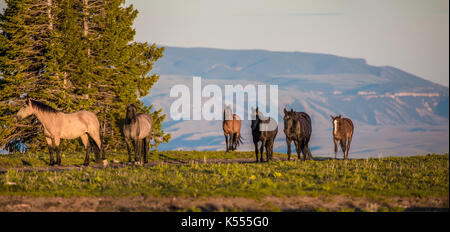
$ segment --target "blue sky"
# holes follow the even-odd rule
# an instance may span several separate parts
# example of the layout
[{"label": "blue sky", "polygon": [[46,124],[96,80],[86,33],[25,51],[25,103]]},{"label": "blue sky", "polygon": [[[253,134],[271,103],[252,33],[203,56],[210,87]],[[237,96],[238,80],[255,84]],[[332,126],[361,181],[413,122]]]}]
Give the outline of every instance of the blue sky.
[{"label": "blue sky", "polygon": [[355,58],[365,58],[369,64],[379,66],[390,65],[443,85],[449,86],[449,0],[443,0],[294,0],[188,0],[129,0],[126,4],[133,4],[140,13],[135,21],[136,35],[135,40],[146,41],[169,46],[196,47],[209,47],[231,49],[263,49],[277,51],[298,51],[324,53]]}]

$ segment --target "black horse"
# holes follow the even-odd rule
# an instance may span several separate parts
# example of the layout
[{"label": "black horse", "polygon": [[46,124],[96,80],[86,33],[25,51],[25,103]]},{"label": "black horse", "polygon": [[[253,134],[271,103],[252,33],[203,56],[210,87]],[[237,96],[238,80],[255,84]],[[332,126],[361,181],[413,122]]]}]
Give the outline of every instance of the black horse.
[{"label": "black horse", "polygon": [[312,131],[311,122],[310,116],[303,112],[294,112],[292,108],[290,112],[284,109],[284,132],[286,136],[287,147],[288,153],[288,160],[290,160],[291,150],[291,141],[294,141],[299,160],[301,157],[301,153],[303,153],[303,160],[307,159],[309,160],[313,159],[307,144],[309,143]]},{"label": "black horse", "polygon": [[[265,118],[259,111],[257,106],[256,111],[252,109],[254,115],[251,125],[253,140],[255,148],[256,162],[263,162],[263,156],[264,146],[266,149],[266,161],[272,160],[273,152],[273,147],[274,141],[278,131],[278,127],[276,121],[272,118]],[[260,148],[258,151],[258,143],[260,140],[262,143]],[[258,159],[258,153],[260,153],[260,159]]]}]

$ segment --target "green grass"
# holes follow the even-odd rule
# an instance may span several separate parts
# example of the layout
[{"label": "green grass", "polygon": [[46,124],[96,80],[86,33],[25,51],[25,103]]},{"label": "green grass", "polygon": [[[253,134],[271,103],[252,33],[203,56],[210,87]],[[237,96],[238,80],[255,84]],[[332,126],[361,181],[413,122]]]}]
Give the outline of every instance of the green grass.
[{"label": "green grass", "polygon": [[[383,196],[406,196],[410,197],[437,196],[449,196],[449,154],[420,156],[359,159],[345,161],[341,160],[309,161],[278,161],[267,163],[228,163],[224,164],[192,163],[178,165],[162,164],[146,167],[106,168],[102,169],[88,168],[82,170],[37,172],[24,172],[11,169],[0,175],[0,195],[31,196],[134,196],[138,195],[151,196],[236,196],[256,198],[267,196],[296,196],[300,195],[319,196],[340,194],[354,196],[378,197]],[[239,152],[226,154],[222,152],[170,152],[157,152],[151,156],[152,160],[210,159],[219,158],[253,158],[253,152]],[[43,152],[41,159],[38,154],[33,156],[21,155],[0,155],[0,167],[46,166],[48,155]],[[63,158],[63,164],[82,164],[83,154],[70,154]],[[116,159],[122,162],[128,160],[125,154],[108,155],[108,159]]]},{"label": "green grass", "polygon": [[[213,151],[154,151],[149,154],[149,161],[177,161],[196,160],[200,161],[214,159],[221,159],[230,160],[240,158],[250,158],[255,159],[254,152],[235,152]],[[49,162],[49,154],[46,152],[39,152],[41,153],[29,154],[16,154],[0,155],[0,168],[31,167],[47,167]],[[79,153],[62,152],[62,166],[80,165],[84,162],[85,154],[78,152]],[[110,161],[115,160],[121,163],[127,163],[128,159],[128,155],[125,153],[107,153],[106,158]],[[274,153],[274,157],[287,157],[287,155],[285,154]],[[94,154],[91,153],[90,157],[92,162],[94,162]]]}]

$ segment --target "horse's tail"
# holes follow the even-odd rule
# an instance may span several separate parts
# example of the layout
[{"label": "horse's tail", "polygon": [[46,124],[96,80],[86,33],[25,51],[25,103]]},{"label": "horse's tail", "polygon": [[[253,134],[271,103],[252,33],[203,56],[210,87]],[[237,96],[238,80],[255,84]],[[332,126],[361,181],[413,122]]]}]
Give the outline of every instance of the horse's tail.
[{"label": "horse's tail", "polygon": [[93,139],[92,141],[90,140],[89,142],[93,152],[97,154],[100,154],[101,150],[102,152],[101,146],[101,144],[99,148],[99,146]]},{"label": "horse's tail", "polygon": [[237,147],[241,144],[243,143],[242,140],[243,139],[241,135],[239,134],[238,138],[237,135],[237,133],[234,133],[232,139],[232,143],[237,145],[235,146]]},{"label": "horse's tail", "polygon": [[103,147],[103,143],[102,145],[100,141],[99,140],[100,144],[98,144],[96,140],[91,137],[93,139],[89,139],[89,143],[92,150],[91,151],[96,155],[96,159],[98,156],[100,159],[100,156],[102,160],[106,160],[105,155]]},{"label": "horse's tail", "polygon": [[242,142],[243,138],[239,133],[238,141],[237,139],[238,143],[238,145],[243,144],[243,140]]}]

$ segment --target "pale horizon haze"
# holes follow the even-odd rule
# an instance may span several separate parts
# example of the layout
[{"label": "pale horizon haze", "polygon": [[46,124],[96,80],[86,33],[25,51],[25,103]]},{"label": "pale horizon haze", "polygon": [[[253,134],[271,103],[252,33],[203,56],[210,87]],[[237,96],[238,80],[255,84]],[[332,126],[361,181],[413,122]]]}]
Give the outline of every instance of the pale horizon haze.
[{"label": "pale horizon haze", "polygon": [[449,87],[449,0],[380,0],[376,1],[362,0],[301,0],[297,1],[283,0],[246,0],[242,1],[230,0],[226,1],[212,0],[156,0],[152,1],[140,0],[128,0],[126,4],[132,4],[139,12],[134,24],[136,31],[135,40],[166,46],[219,48],[226,49],[259,49],[275,51],[295,51],[330,54],[345,57],[366,59],[368,64],[378,66],[392,66],[439,84]]},{"label": "pale horizon haze", "polygon": [[[203,47],[229,49],[260,49],[274,51],[295,51],[330,54],[345,57],[366,59],[368,64],[378,66],[392,66],[439,84],[449,87],[449,0],[295,0],[226,0],[151,0],[127,0],[125,4],[133,4],[139,13],[134,23],[136,31],[135,41],[155,43],[162,46]],[[0,0],[0,9],[5,8],[5,2]]]}]

